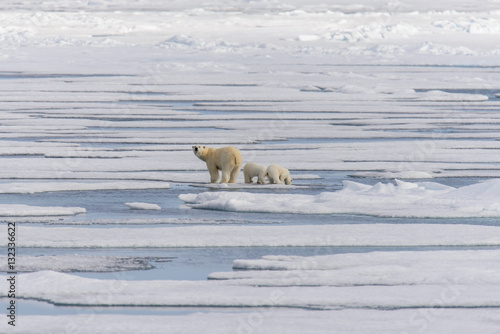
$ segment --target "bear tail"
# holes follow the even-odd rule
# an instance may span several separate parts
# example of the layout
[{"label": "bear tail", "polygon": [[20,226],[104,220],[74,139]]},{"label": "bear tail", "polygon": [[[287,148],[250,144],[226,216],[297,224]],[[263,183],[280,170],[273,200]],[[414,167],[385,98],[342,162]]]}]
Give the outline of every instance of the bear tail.
[{"label": "bear tail", "polygon": [[242,158],[241,153],[238,152],[238,154],[235,154],[234,157],[234,161],[235,165],[237,165],[241,166],[242,164]]}]

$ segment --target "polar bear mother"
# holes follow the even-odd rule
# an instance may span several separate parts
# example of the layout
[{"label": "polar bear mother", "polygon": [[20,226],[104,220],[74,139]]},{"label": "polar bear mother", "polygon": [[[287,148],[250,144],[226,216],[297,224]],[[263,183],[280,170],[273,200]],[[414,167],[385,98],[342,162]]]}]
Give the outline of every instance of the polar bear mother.
[{"label": "polar bear mother", "polygon": [[192,148],[194,153],[200,160],[205,161],[210,175],[210,183],[216,183],[219,178],[219,170],[223,171],[220,183],[235,183],[238,175],[241,169],[242,159],[241,152],[236,148],[232,146],[228,146],[217,149],[200,145],[192,146]]}]

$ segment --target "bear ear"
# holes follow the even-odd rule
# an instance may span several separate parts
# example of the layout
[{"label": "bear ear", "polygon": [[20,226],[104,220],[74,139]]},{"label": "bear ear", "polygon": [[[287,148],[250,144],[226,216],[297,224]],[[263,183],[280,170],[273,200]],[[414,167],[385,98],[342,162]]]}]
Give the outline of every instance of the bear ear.
[{"label": "bear ear", "polygon": [[203,148],[206,148],[206,146],[203,146]]}]

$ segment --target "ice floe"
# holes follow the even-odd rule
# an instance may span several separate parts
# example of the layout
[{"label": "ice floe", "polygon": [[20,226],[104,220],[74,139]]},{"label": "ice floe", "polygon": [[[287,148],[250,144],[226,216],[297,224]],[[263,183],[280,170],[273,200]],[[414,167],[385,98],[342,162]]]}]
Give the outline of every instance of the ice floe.
[{"label": "ice floe", "polygon": [[[218,333],[222,330],[246,332],[255,330],[275,332],[283,329],[283,321],[289,333],[302,333],[305,328],[321,333],[333,330],[352,333],[398,333],[410,331],[420,332],[430,330],[445,333],[468,333],[478,329],[494,333],[499,319],[495,310],[499,306],[498,291],[498,250],[465,250],[443,251],[427,251],[374,252],[305,257],[295,256],[266,256],[259,260],[236,260],[234,267],[240,271],[212,274],[209,281],[127,281],[116,279],[98,280],[49,271],[18,275],[17,284],[25,287],[17,294],[25,300],[37,300],[59,305],[84,306],[107,306],[110,311],[136,307],[202,307],[210,312],[189,312],[181,315],[143,316],[108,314],[89,314],[49,316],[23,316],[24,321],[19,323],[19,332],[28,333],[39,326],[53,330],[65,330],[68,325],[77,326],[82,333],[92,333],[106,325],[109,333],[132,333],[138,330],[154,330],[163,328],[166,319],[182,330],[196,330],[202,326],[209,326],[207,333]],[[0,284],[0,297],[5,295],[7,280],[3,279]]]},{"label": "ice floe", "polygon": [[[0,72],[0,180],[1,214],[4,220],[41,221],[59,225],[16,224],[17,247],[43,247],[42,252],[57,252],[57,248],[194,247],[290,246],[295,247],[352,246],[394,246],[419,250],[327,255],[323,257],[266,256],[260,259],[234,259],[235,272],[213,273],[210,281],[134,281],[90,279],[53,271],[131,269],[147,265],[145,260],[74,256],[18,256],[20,269],[42,271],[18,275],[20,312],[30,312],[22,302],[71,305],[88,314],[42,316],[19,314],[17,332],[138,333],[142,332],[267,333],[493,333],[499,329],[498,250],[500,235],[494,219],[483,218],[500,216],[500,199],[497,179],[455,188],[432,182],[387,182],[371,185],[349,181],[329,186],[328,192],[315,194],[312,185],[281,188],[249,187],[235,193],[244,184],[212,186],[218,190],[210,193],[187,187],[207,181],[206,167],[191,154],[190,145],[238,146],[246,161],[283,164],[294,173],[333,173],[370,178],[426,179],[431,178],[500,178],[498,88],[500,12],[496,1],[478,3],[462,0],[405,2],[375,0],[326,2],[322,0],[206,1],[31,1],[5,0],[0,3],[0,62],[9,70]],[[106,216],[72,216],[86,211],[74,197],[67,208],[55,207],[51,200],[66,194],[45,192],[74,191],[91,198],[96,190],[165,189],[172,183],[172,192],[193,207],[233,211],[237,214],[187,210],[183,204],[174,214],[186,214],[189,218],[173,218],[169,210],[151,213],[154,219],[137,217],[149,213],[125,210],[130,198],[115,199],[123,220],[111,209]],[[344,216],[340,214],[392,217],[469,217],[465,219],[394,219]],[[156,198],[137,194],[135,202],[155,203]],[[471,179],[449,180],[448,185],[469,184]],[[243,211],[265,211],[275,215],[238,214]],[[0,296],[5,296],[7,279],[0,279]],[[448,246],[447,251],[428,251],[428,246]],[[1,321],[0,332],[11,332],[7,321]],[[305,225],[287,221],[293,212]],[[52,306],[39,312],[61,312],[61,306]],[[344,224],[351,219],[367,219],[361,224]],[[179,313],[150,316],[157,311]],[[274,217],[284,218],[285,224],[276,224]]]},{"label": "ice floe", "polygon": [[139,202],[128,202],[130,203],[125,203],[125,205],[134,210],[161,210],[161,206],[160,206],[156,204]]},{"label": "ice floe", "polygon": [[[51,332],[63,332],[76,327],[81,334],[93,334],[106,328],[106,333],[127,334],[165,332],[165,322],[170,329],[188,332],[197,332],[202,328],[204,333],[209,334],[232,333],[230,332],[279,333],[285,328],[288,334],[302,334],[306,329],[308,333],[326,333],[331,332],[357,334],[371,333],[376,334],[399,334],[407,332],[438,332],[444,334],[471,333],[475,332],[494,333],[498,327],[500,316],[495,308],[489,309],[429,308],[388,310],[364,309],[309,310],[267,308],[238,309],[227,308],[223,310],[212,310],[212,312],[196,312],[180,315],[171,314],[163,315],[99,314],[59,315],[55,316],[43,315],[23,315],[23,321],[16,325],[16,331],[25,334],[33,333],[42,328]],[[7,330],[6,323],[0,323],[0,329]]]},{"label": "ice floe", "polygon": [[[17,282],[24,288],[18,295],[25,299],[41,300],[60,305],[101,306],[194,306],[217,307],[290,307],[310,309],[367,308],[391,310],[405,308],[442,307],[450,308],[455,307],[469,308],[486,307],[500,307],[500,300],[498,299],[499,285],[493,284],[447,281],[443,284],[401,285],[369,285],[329,286],[304,286],[299,289],[294,286],[261,286],[231,284],[232,280],[214,281],[135,281],[90,279],[51,271],[42,271],[34,273],[20,274]],[[6,297],[7,280],[3,279],[2,285],[5,291],[0,291],[0,297]],[[443,290],[446,298],[438,298],[443,296]]]},{"label": "ice floe", "polygon": [[[87,227],[83,228],[50,226],[21,226],[17,227],[22,238],[18,240],[19,247],[80,248],[100,248],[109,247],[118,248],[141,247],[259,247],[289,247],[355,246],[500,246],[500,228],[493,226],[454,224],[381,224],[295,225],[202,225],[134,228],[130,227]],[[0,241],[0,245],[6,246],[8,240]],[[6,232],[5,224],[0,229]]]},{"label": "ice floe", "polygon": [[22,204],[0,204],[0,217],[17,217],[40,216],[62,216],[82,214],[86,213],[86,209],[78,207],[58,207],[38,206],[34,206]]},{"label": "ice floe", "polygon": [[119,190],[142,189],[166,189],[170,188],[169,183],[161,182],[133,181],[98,182],[47,182],[34,181],[32,182],[24,182],[0,183],[0,193],[9,194],[31,194],[43,192],[64,191],[86,191],[109,190]]},{"label": "ice floe", "polygon": [[359,214],[379,216],[394,217],[448,218],[453,217],[500,217],[500,179],[493,179],[472,185],[456,188],[433,182],[408,182],[396,180],[395,184],[391,183],[378,183],[372,186],[345,180],[343,189],[336,192],[324,192],[317,195],[283,194],[271,194],[240,192],[206,192],[198,194],[183,194],[178,197],[187,203],[193,208],[230,211],[314,214]]},{"label": "ice floe", "polygon": [[67,219],[62,219],[42,221],[39,223],[65,225],[156,225],[198,225],[202,224],[211,225],[225,225],[229,224],[233,225],[235,224],[239,225],[244,224],[278,224],[283,222],[280,220],[273,220],[257,219],[247,220],[235,218],[222,218],[218,219],[200,218],[132,218],[116,219],[110,218],[112,219],[85,219],[81,220]]},{"label": "ice floe", "polygon": [[431,90],[429,91],[417,93],[413,92],[409,93],[396,93],[395,97],[399,98],[403,97],[409,99],[417,99],[421,101],[427,101],[454,102],[452,101],[459,102],[486,101],[487,101],[489,97],[481,94],[474,94],[452,93],[443,91],[435,90]]},{"label": "ice floe", "polygon": [[[301,185],[299,186],[295,185],[275,184],[268,184],[262,185],[264,184],[250,183],[221,183],[223,184],[215,183],[190,183],[189,185],[193,187],[203,188],[218,189],[261,189],[276,190],[306,188],[308,187]],[[309,179],[315,179],[318,177],[312,177]],[[293,175],[293,176],[295,180],[295,175]],[[242,178],[240,177],[238,181]]]},{"label": "ice floe", "polygon": [[351,175],[355,177],[373,178],[378,179],[376,178],[393,179],[429,179],[433,178],[436,174],[423,171],[413,171],[407,170],[409,171],[389,172],[375,172],[377,171],[369,172],[356,172]]},{"label": "ice floe", "polygon": [[235,260],[233,267],[238,271],[213,273],[209,275],[209,279],[230,280],[232,284],[239,284],[265,286],[315,286],[390,285],[447,284],[451,282],[458,284],[500,284],[500,280],[497,276],[498,258],[498,250],[474,251],[455,250],[453,251],[425,251],[377,252],[342,254],[306,257],[296,256],[267,256],[257,260]]}]

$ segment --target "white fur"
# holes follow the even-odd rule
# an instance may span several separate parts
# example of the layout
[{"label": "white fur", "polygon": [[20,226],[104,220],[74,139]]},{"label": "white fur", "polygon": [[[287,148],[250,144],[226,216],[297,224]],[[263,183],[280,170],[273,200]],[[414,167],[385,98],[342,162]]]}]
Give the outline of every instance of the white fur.
[{"label": "white fur", "polygon": [[283,182],[288,185],[292,185],[292,179],[288,170],[288,169],[285,168],[281,166],[274,164],[269,166],[268,166],[266,170],[266,175],[268,179],[271,184],[283,184]]},{"label": "white fur", "polygon": [[200,145],[197,145],[192,147],[194,154],[201,160],[206,162],[208,170],[210,174],[210,183],[216,183],[219,178],[219,170],[223,171],[220,183],[235,183],[238,175],[241,169],[242,160],[241,153],[238,149],[232,146],[228,146],[216,149]]},{"label": "white fur", "polygon": [[258,177],[257,183],[262,184],[267,184],[267,182],[265,178],[266,174],[266,166],[258,164],[259,163],[250,162],[245,165],[243,169],[245,181],[245,183],[253,183],[253,179],[254,177]]}]

